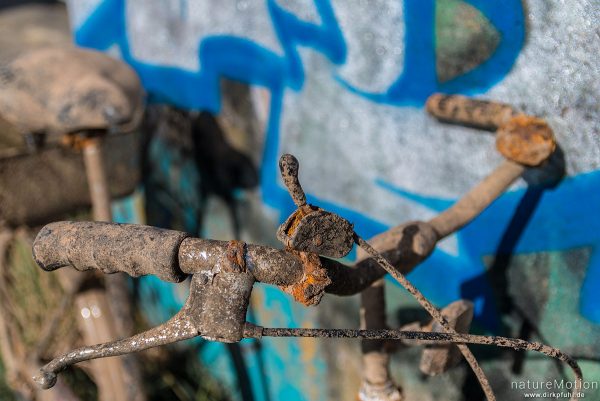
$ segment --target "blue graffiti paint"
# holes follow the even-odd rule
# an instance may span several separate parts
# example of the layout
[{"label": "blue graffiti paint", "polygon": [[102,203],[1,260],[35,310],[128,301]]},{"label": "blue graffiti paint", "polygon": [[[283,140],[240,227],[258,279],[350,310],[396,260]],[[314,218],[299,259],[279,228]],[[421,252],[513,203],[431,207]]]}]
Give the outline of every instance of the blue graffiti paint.
[{"label": "blue graffiti paint", "polygon": [[285,55],[281,57],[274,52],[244,38],[224,35],[217,35],[204,37],[199,44],[198,54],[202,67],[200,71],[191,72],[176,68],[154,65],[137,60],[132,55],[126,31],[125,0],[105,0],[97,7],[83,24],[75,31],[75,40],[81,46],[104,50],[114,45],[118,46],[122,58],[136,70],[144,86],[154,100],[167,101],[178,106],[195,109],[203,109],[218,112],[220,105],[220,95],[219,80],[224,77],[267,88],[273,91],[281,90],[287,85],[298,90],[304,81],[304,74],[299,56],[296,49],[297,45],[310,46],[328,56],[333,63],[340,63],[345,59],[346,48],[330,4],[326,1],[320,0],[315,1],[322,23],[317,25],[304,22],[281,8],[273,1],[267,1],[275,29],[285,51]]},{"label": "blue graffiti paint", "polygon": [[[435,50],[434,30],[435,12],[435,0],[417,1],[409,0],[404,2],[405,17],[405,63],[403,73],[399,78],[388,90],[384,96],[372,96],[373,101],[387,102],[398,104],[407,102],[421,104],[436,89]],[[412,20],[420,23],[407,23]]]},{"label": "blue graffiti paint", "polygon": [[[592,255],[580,294],[580,313],[593,322],[600,323],[600,301],[597,295],[600,291],[600,258],[598,250],[600,243],[600,220],[594,218],[600,201],[600,170],[567,178],[558,187],[543,190],[538,203],[513,252],[523,254],[550,251],[561,251],[588,246],[593,247]],[[503,195],[470,224],[457,233],[459,251],[458,256],[451,256],[437,249],[431,257],[411,275],[411,279],[429,296],[441,305],[459,298],[463,294],[465,282],[486,272],[481,258],[496,253],[508,224],[527,192],[521,189]],[[420,196],[400,189],[382,181],[376,181],[379,185],[395,193],[400,197],[416,202],[438,212],[448,207],[453,201]],[[477,297],[484,300],[484,308],[489,312],[493,311],[494,298],[490,286],[485,280],[480,280]],[[497,327],[496,313],[488,313],[479,317],[491,328]],[[444,282],[444,287],[433,290],[428,278],[433,275],[438,278],[437,282]]]},{"label": "blue graffiti paint", "polygon": [[463,0],[480,11],[494,26],[503,38],[494,54],[475,68],[447,82],[441,83],[437,80],[435,44],[435,0],[404,0],[405,26],[405,54],[404,69],[400,77],[383,93],[370,93],[356,88],[339,77],[336,79],[350,91],[378,103],[398,105],[422,105],[430,94],[437,92],[470,94],[482,92],[489,89],[507,75],[521,50],[525,36],[525,27],[523,9],[520,0]]},{"label": "blue graffiti paint", "polygon": [[[330,4],[326,0],[314,1],[322,22],[320,26],[306,22],[278,6],[274,0],[267,2],[275,30],[285,52],[284,58],[259,45],[247,40],[230,36],[209,36],[202,39],[199,48],[199,57],[202,67],[201,71],[193,72],[141,62],[132,56],[126,34],[125,7],[124,0],[104,0],[76,32],[76,42],[80,45],[104,50],[114,44],[118,46],[124,59],[135,68],[149,92],[158,100],[166,100],[184,107],[219,111],[219,77],[227,77],[272,89],[287,86],[299,90],[304,80],[304,73],[297,49],[298,45],[307,46],[326,55],[333,63],[340,64],[346,59],[346,48],[342,34]],[[503,40],[490,58],[469,72],[442,84],[438,83],[435,68],[435,43],[434,36],[435,0],[406,0],[404,4],[406,17],[405,64],[403,72],[396,82],[383,94],[364,93],[341,81],[350,90],[378,102],[394,104],[422,104],[428,95],[436,91],[470,93],[488,90],[508,73],[521,49],[524,39],[524,19],[522,7],[519,0],[471,0],[466,2],[482,12],[501,34]],[[185,10],[187,5],[182,4],[181,9]]]}]

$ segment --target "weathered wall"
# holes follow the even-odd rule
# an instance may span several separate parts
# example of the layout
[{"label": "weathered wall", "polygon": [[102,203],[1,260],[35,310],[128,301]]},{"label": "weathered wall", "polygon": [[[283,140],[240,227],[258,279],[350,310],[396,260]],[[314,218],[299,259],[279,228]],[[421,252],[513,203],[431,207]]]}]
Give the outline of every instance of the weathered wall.
[{"label": "weathered wall", "polygon": [[[242,198],[245,239],[273,241],[275,226],[293,207],[277,175],[277,157],[283,152],[293,152],[301,161],[301,179],[311,201],[342,214],[355,223],[358,232],[368,237],[408,219],[427,219],[447,207],[499,163],[492,136],[469,129],[443,125],[424,114],[424,99],[435,91],[464,93],[507,102],[547,120],[556,133],[562,156],[555,164],[568,175],[557,185],[549,188],[546,175],[533,170],[466,229],[442,242],[433,256],[409,277],[440,307],[458,298],[474,299],[479,330],[540,339],[581,357],[588,380],[599,380],[600,291],[600,114],[600,11],[595,0],[422,0],[208,1],[74,0],[69,3],[76,40],[81,45],[102,49],[120,56],[137,70],[152,99],[191,109],[206,109],[227,114],[231,103],[226,93],[223,104],[221,78],[249,83],[257,129],[246,142],[260,168],[260,197],[249,193]],[[358,343],[269,340],[258,354],[247,344],[250,374],[257,399],[349,399],[358,385]],[[302,309],[276,291],[264,288],[254,300],[256,319],[263,325],[357,326],[356,299],[327,299],[321,311]],[[415,349],[398,355],[395,372],[409,395],[421,392],[418,399],[473,399],[474,383],[463,368],[443,377],[426,380],[418,376]],[[500,399],[521,399],[522,393],[510,389],[510,381],[561,376],[553,362],[528,355],[522,367],[516,355],[481,349],[484,369],[488,370]],[[416,308],[393,284],[389,286],[391,324]],[[220,219],[208,219],[203,232],[214,237],[230,235]],[[206,208],[217,216],[222,208],[213,200]]]}]

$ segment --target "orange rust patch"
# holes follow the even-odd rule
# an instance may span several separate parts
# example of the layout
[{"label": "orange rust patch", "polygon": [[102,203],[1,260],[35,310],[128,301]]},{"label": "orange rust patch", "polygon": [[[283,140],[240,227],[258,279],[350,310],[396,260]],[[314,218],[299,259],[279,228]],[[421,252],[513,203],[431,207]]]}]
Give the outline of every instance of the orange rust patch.
[{"label": "orange rust patch", "polygon": [[326,270],[322,267],[319,256],[313,253],[303,252],[288,249],[287,251],[297,256],[301,260],[304,271],[303,277],[296,283],[292,285],[280,287],[283,291],[293,296],[296,301],[307,306],[311,306],[318,305],[324,292],[325,287],[331,284],[331,280],[328,276]]},{"label": "orange rust patch", "polygon": [[71,148],[79,151],[83,149],[88,143],[88,139],[84,136],[79,135],[75,134],[66,134],[61,137],[61,143],[63,146]]},{"label": "orange rust patch", "polygon": [[311,213],[314,209],[309,205],[304,206],[299,208],[294,212],[292,221],[286,230],[286,234],[291,237],[297,228],[304,217]]},{"label": "orange rust patch", "polygon": [[294,233],[301,220],[306,214],[304,213],[302,208],[300,208],[295,211],[293,215],[293,219],[287,229],[286,232],[287,235],[290,236]]},{"label": "orange rust patch", "polygon": [[552,130],[544,120],[531,116],[523,115],[519,115],[514,117],[498,129],[496,139],[496,146],[499,152],[503,154],[506,158],[520,164],[528,166],[538,166],[550,156],[556,148],[556,144]]},{"label": "orange rust patch", "polygon": [[99,139],[97,136],[87,136],[86,134],[76,133],[69,133],[61,136],[61,140],[60,141],[62,146],[68,147],[78,151],[82,150],[88,146],[95,144]]},{"label": "orange rust patch", "polygon": [[246,244],[244,242],[236,240],[232,240],[227,243],[226,258],[228,263],[224,266],[226,270],[232,272],[246,272],[245,249]]}]

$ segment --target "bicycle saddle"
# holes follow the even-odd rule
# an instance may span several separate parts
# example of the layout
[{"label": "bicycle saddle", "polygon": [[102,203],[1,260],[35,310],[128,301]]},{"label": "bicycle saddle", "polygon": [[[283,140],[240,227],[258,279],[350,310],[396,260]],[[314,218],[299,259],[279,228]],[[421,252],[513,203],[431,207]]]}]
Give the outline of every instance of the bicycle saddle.
[{"label": "bicycle saddle", "polygon": [[51,141],[59,135],[85,131],[102,131],[129,132],[138,125],[143,112],[143,92],[140,81],[134,71],[124,63],[100,52],[75,48],[61,48],[57,47],[29,51],[5,66],[0,67],[0,117],[14,126],[22,134],[46,134],[46,140]]}]

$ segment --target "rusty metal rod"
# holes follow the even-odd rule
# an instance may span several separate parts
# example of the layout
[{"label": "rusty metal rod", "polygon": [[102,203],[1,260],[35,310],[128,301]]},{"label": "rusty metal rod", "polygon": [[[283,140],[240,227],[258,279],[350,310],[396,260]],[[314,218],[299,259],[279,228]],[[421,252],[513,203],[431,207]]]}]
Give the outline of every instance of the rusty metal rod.
[{"label": "rusty metal rod", "polygon": [[96,221],[105,221],[107,222],[112,220],[111,204],[111,200],[106,173],[103,160],[102,143],[100,138],[89,138],[84,140],[82,145],[84,162],[88,183],[93,212],[93,219]]},{"label": "rusty metal rod", "polygon": [[[457,231],[473,220],[504,192],[527,168],[510,160],[505,161],[447,210],[427,222],[417,222],[399,225],[373,238],[373,246],[379,253],[384,255],[395,268],[403,274],[407,274],[426,259],[431,253],[439,240]],[[362,291],[375,281],[385,276],[386,272],[369,254],[358,259],[354,266],[349,268],[334,261],[323,258],[323,262],[333,282],[326,288],[326,292],[338,295],[352,295]],[[419,245],[422,249],[414,249]]]},{"label": "rusty metal rod", "polygon": [[[375,400],[401,400],[401,394],[398,386],[394,383],[389,371],[390,359],[390,353],[386,346],[386,340],[376,340],[362,339],[361,344],[363,371],[362,381],[358,397],[360,401]],[[385,279],[378,279],[360,294],[360,329],[387,329],[385,293]]]},{"label": "rusty metal rod", "polygon": [[[131,326],[129,322],[133,313],[128,299],[126,277],[121,274],[103,277],[106,291],[90,296],[87,291],[79,294],[77,300],[79,305],[106,305],[105,309],[92,325],[78,314],[78,319],[83,329],[86,343],[95,343],[107,341],[115,337],[122,337],[131,335]],[[104,165],[103,146],[104,136],[95,136],[81,139],[83,156],[92,206],[92,213],[94,221],[112,222],[111,195],[106,170]],[[121,401],[143,400],[145,397],[140,385],[140,379],[141,375],[136,361],[131,361],[129,370],[123,361],[107,360],[109,361],[94,361],[92,366],[99,386],[101,400]],[[134,387],[135,391],[129,393],[128,388]]]},{"label": "rusty metal rod", "polygon": [[[510,119],[508,123],[502,126],[498,135],[502,136],[507,145],[497,146],[507,159],[451,207],[426,223],[418,222],[397,226],[371,239],[376,250],[385,256],[396,269],[405,275],[430,255],[439,240],[462,228],[482,212],[517,180],[529,166],[538,165],[548,159],[555,150],[556,146],[552,132],[544,121],[528,116],[521,115]],[[374,281],[384,276],[385,272],[369,257],[357,260],[354,269],[344,270],[338,265],[327,262],[331,273],[332,283],[326,291],[339,295],[350,295],[363,290]],[[503,116],[498,122],[506,120]],[[435,236],[430,235],[433,229]],[[421,251],[416,250],[420,245]]]},{"label": "rusty metal rod", "polygon": [[283,154],[279,161],[279,166],[282,178],[294,202],[299,209],[307,204],[306,196],[302,188],[298,178],[299,166],[298,160],[292,154]]},{"label": "rusty metal rod", "polygon": [[[74,222],[64,221],[49,224],[41,229],[33,244],[34,258],[40,267],[48,271],[69,266],[81,271],[95,268],[107,273],[124,272],[134,277],[151,274],[165,281],[180,282],[187,276],[208,271],[225,262],[229,241],[222,241],[188,237],[187,233],[140,225],[97,222]],[[303,278],[304,262],[295,253],[261,245],[245,244],[244,261],[258,281],[280,286],[296,284]],[[325,290],[330,293],[341,295],[350,295],[358,293],[385,274],[384,270],[371,260],[357,263],[357,267],[349,266],[335,260],[322,257],[318,259],[333,282]],[[395,262],[400,262],[403,267],[416,265],[422,258],[417,254],[413,262],[405,259],[407,252],[396,252]],[[411,234],[428,231],[428,236],[435,238],[435,233],[424,222],[408,228]],[[400,239],[408,233],[400,231],[395,234]]]},{"label": "rusty metal rod", "polygon": [[429,223],[436,231],[441,239],[457,231],[470,222],[482,212],[517,180],[527,168],[512,161],[506,160],[491,173],[449,208],[429,221]]}]

